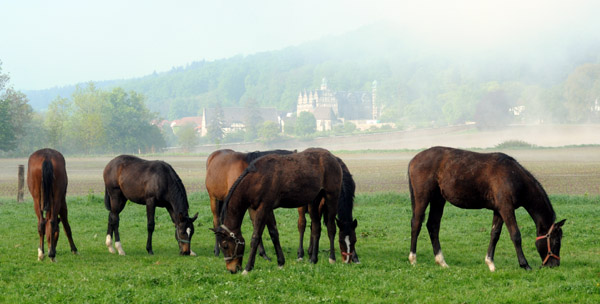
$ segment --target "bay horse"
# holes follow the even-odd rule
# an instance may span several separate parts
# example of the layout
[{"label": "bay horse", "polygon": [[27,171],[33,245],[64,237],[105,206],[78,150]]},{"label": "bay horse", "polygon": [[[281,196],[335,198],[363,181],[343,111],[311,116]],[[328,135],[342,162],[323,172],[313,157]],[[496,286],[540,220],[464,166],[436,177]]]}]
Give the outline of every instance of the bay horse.
[{"label": "bay horse", "polygon": [[[342,179],[342,170],[336,158],[329,151],[322,149],[308,149],[302,152],[285,155],[270,154],[257,159],[247,167],[232,186],[224,202],[223,211],[221,215],[221,225],[213,231],[220,236],[220,241],[219,245],[225,256],[226,268],[232,273],[236,273],[241,267],[245,246],[245,242],[241,232],[241,226],[246,209],[251,208],[255,210],[250,255],[243,274],[253,270],[258,244],[266,223],[272,219],[270,215],[275,208],[297,208],[307,204],[316,211],[322,199],[326,200],[323,208],[327,208],[328,220],[328,234],[332,243],[335,235],[335,224],[331,225],[334,221],[341,189]],[[313,212],[311,216],[311,262],[316,263],[318,259],[318,248],[321,229],[319,213]],[[281,268],[285,262],[276,229],[272,239],[277,255],[278,264]]]},{"label": "bay horse", "polygon": [[194,233],[194,227],[193,223],[197,218],[198,212],[191,219],[188,214],[189,206],[186,191],[184,185],[175,171],[168,163],[161,161],[149,161],[130,155],[120,155],[111,160],[106,166],[103,173],[105,185],[105,207],[109,211],[106,245],[110,253],[116,253],[112,245],[112,236],[114,232],[115,246],[120,256],[125,254],[120,241],[119,228],[119,214],[125,206],[127,200],[146,206],[147,218],[147,228],[148,234],[146,248],[147,252],[152,256],[152,236],[155,226],[155,207],[161,207],[166,208],[175,226],[175,237],[178,243],[181,255],[196,255],[191,249],[191,240]]},{"label": "bay horse", "polygon": [[70,226],[68,220],[68,213],[66,200],[66,196],[68,181],[64,157],[60,152],[48,148],[38,150],[31,154],[28,160],[28,166],[27,183],[34,202],[34,208],[38,221],[39,246],[38,249],[38,260],[43,260],[45,256],[44,249],[44,237],[46,234],[49,251],[48,257],[55,263],[56,247],[59,235],[59,229],[58,224],[62,221],[64,231],[67,237],[73,254],[78,254],[78,251],[74,243]]},{"label": "bay horse", "polygon": [[[360,263],[358,256],[355,249],[357,220],[353,218],[353,205],[356,186],[351,173],[346,165],[340,158],[336,158],[342,169],[342,186],[338,203],[336,223],[339,229],[339,233],[338,240],[342,257],[344,263]],[[302,260],[304,255],[303,242],[304,234],[306,226],[306,219],[305,215],[309,210],[309,206],[298,207],[298,225],[299,237],[298,260]],[[319,206],[318,211],[325,221],[328,218],[327,209],[323,208],[324,204],[324,200],[322,200]],[[329,259],[330,263],[335,263],[335,254],[332,242],[330,250],[330,255]],[[310,257],[313,249],[309,246],[308,252]]]},{"label": "bay horse", "polygon": [[565,221],[556,222],[556,216],[546,192],[534,176],[513,158],[503,153],[479,153],[446,147],[433,147],[417,154],[409,163],[408,169],[409,187],[413,213],[411,221],[411,244],[409,258],[411,264],[416,265],[416,255],[417,241],[427,206],[430,205],[428,220],[426,225],[430,236],[436,263],[443,267],[448,267],[442,254],[439,239],[439,229],[444,206],[447,201],[458,207],[468,209],[489,209],[493,211],[493,219],[489,245],[485,261],[490,271],[495,271],[494,258],[495,248],[500,235],[503,223],[505,222],[516,251],[520,267],[527,270],[531,269],[523,253],[521,245],[521,235],[515,218],[515,209],[523,207],[532,218],[536,226],[537,236],[535,244],[542,261],[542,266],[560,266],[560,251],[562,235],[562,227]]},{"label": "bay horse", "polygon": [[[209,196],[211,209],[213,216],[213,228],[217,229],[221,224],[219,220],[219,215],[225,199],[229,190],[236,180],[248,166],[249,163],[258,158],[270,154],[278,154],[282,155],[294,153],[297,151],[280,150],[262,151],[258,151],[247,153],[237,152],[230,149],[222,149],[213,152],[208,156],[206,164],[206,175],[205,184]],[[259,255],[268,260],[270,260],[266,254],[261,240],[258,249]],[[218,246],[219,242],[218,235],[215,236],[214,256],[218,256],[220,251]],[[253,209],[249,209],[251,220],[254,216]],[[270,227],[270,231],[274,227]]]}]

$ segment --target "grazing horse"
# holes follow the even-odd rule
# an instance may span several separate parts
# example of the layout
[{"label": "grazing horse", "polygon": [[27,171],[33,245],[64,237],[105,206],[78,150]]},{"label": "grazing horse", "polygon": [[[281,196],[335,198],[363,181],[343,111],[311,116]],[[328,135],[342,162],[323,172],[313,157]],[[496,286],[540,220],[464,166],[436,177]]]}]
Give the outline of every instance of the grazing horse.
[{"label": "grazing horse", "polygon": [[[258,158],[270,154],[278,154],[282,155],[295,153],[295,151],[280,150],[264,151],[259,151],[248,153],[235,152],[229,149],[222,149],[213,152],[208,156],[206,164],[206,176],[205,183],[210,200],[210,204],[213,217],[213,226],[215,230],[220,226],[219,217],[223,203],[229,190],[236,180],[248,166],[249,163]],[[271,260],[267,257],[261,240],[258,247],[259,255],[268,260]],[[215,256],[219,256],[218,235],[215,235],[215,243],[214,252]],[[250,215],[252,219],[255,213],[250,208]],[[269,227],[270,232],[273,227]]]},{"label": "grazing horse", "polygon": [[495,248],[500,235],[503,223],[505,222],[516,251],[520,267],[529,270],[531,269],[523,253],[521,245],[521,235],[517,224],[514,210],[523,206],[532,218],[536,226],[537,236],[535,245],[543,261],[542,266],[560,266],[559,256],[562,236],[562,227],[565,221],[556,222],[556,216],[546,192],[532,174],[511,157],[502,153],[479,153],[445,147],[433,147],[417,154],[410,162],[408,167],[409,187],[413,214],[411,222],[411,245],[409,257],[411,264],[416,264],[416,253],[417,241],[426,209],[430,205],[429,217],[426,225],[431,239],[436,263],[447,268],[439,242],[439,228],[446,200],[458,207],[468,209],[479,209],[484,208],[493,210],[493,220],[490,241],[485,261],[491,271],[495,271],[494,258]]},{"label": "grazing horse", "polygon": [[119,214],[125,206],[127,200],[140,204],[146,205],[148,234],[146,248],[149,254],[153,254],[152,245],[152,236],[155,226],[155,207],[163,207],[167,209],[176,228],[175,237],[178,242],[181,255],[195,255],[190,246],[191,239],[194,232],[193,222],[197,219],[198,214],[191,218],[187,215],[189,207],[185,188],[179,177],[170,165],[162,161],[147,161],[131,155],[120,155],[109,162],[105,168],[103,174],[105,185],[105,206],[109,212],[106,242],[109,252],[116,253],[112,245],[112,236],[114,232],[115,245],[120,255],[125,255],[120,241],[119,230]]},{"label": "grazing horse", "polygon": [[[241,226],[246,209],[251,208],[255,210],[250,255],[243,274],[253,269],[258,244],[267,221],[273,219],[270,215],[275,208],[297,208],[307,204],[316,211],[322,199],[326,199],[324,206],[329,217],[327,221],[330,242],[335,235],[335,226],[334,222],[342,181],[342,170],[336,158],[329,151],[322,149],[311,149],[302,152],[286,155],[270,154],[257,159],[250,163],[231,188],[224,202],[223,211],[221,215],[221,225],[213,231],[220,236],[220,241],[219,245],[224,254],[227,268],[231,273],[237,272],[241,267],[245,245],[244,239],[241,233]],[[316,263],[318,259],[318,248],[321,231],[320,216],[314,211],[311,215],[311,262]],[[282,267],[285,261],[277,233],[271,237],[277,253],[278,266]]]},{"label": "grazing horse", "polygon": [[[358,256],[355,251],[356,235],[355,230],[357,226],[357,220],[353,218],[352,212],[355,190],[356,186],[351,174],[345,163],[341,159],[336,157],[342,169],[343,174],[342,181],[342,187],[338,204],[336,223],[340,230],[338,240],[342,257],[344,263],[360,263]],[[298,225],[299,237],[298,260],[302,260],[304,255],[303,242],[304,234],[306,226],[306,219],[305,215],[309,210],[309,206],[298,207]],[[329,217],[326,213],[327,209],[323,209],[324,201],[322,200],[319,206],[318,211],[325,220]],[[332,242],[330,250],[330,255],[329,259],[330,263],[335,263],[335,254]],[[312,252],[312,248],[309,246],[309,256]]]},{"label": "grazing horse", "polygon": [[35,152],[29,157],[28,164],[27,184],[34,201],[34,209],[38,219],[38,232],[40,237],[38,251],[38,260],[44,260],[44,236],[46,233],[49,250],[49,256],[52,262],[55,262],[56,249],[59,233],[58,223],[62,221],[64,231],[68,239],[72,253],[77,254],[78,252],[73,240],[70,226],[68,220],[68,213],[66,201],[66,195],[68,180],[65,165],[65,159],[61,153],[52,149],[42,149]]}]

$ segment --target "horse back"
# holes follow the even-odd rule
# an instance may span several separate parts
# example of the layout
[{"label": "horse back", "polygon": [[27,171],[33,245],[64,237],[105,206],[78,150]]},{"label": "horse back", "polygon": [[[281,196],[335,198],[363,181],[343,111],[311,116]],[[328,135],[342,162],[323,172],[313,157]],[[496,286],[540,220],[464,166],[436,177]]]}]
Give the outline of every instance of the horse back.
[{"label": "horse back", "polygon": [[313,148],[299,153],[284,155],[267,155],[252,163],[255,171],[250,173],[247,184],[250,190],[248,198],[259,198],[255,201],[256,205],[262,201],[271,201],[275,202],[274,208],[280,207],[293,208],[303,206],[322,196],[327,195],[339,196],[342,180],[342,169],[336,158],[328,150]]},{"label": "horse back", "polygon": [[[36,151],[30,155],[28,162],[27,184],[31,194],[34,199],[38,204],[36,204],[36,213],[39,203],[43,200],[53,200],[60,203],[64,203],[68,184],[68,180],[65,163],[65,159],[61,153],[52,149],[47,148]],[[47,198],[43,199],[44,191]]]},{"label": "horse back", "polygon": [[248,164],[245,160],[244,153],[236,152],[229,149],[222,149],[211,153],[207,159],[205,185],[209,194],[219,200],[224,200],[229,190],[239,176],[246,168]]},{"label": "horse back", "polygon": [[145,204],[146,199],[152,197],[157,199],[157,203],[165,202],[171,176],[171,170],[173,170],[169,165],[161,161],[149,161],[130,155],[120,155],[109,162],[105,168],[103,175],[106,187],[109,192],[112,189],[119,189],[127,199],[133,202],[141,204]]},{"label": "horse back", "polygon": [[516,208],[520,197],[532,183],[530,174],[511,157],[502,153],[480,153],[444,147],[433,147],[417,154],[409,164],[409,176],[411,188],[415,195],[432,199],[440,196],[455,205],[462,208],[485,208],[497,210],[497,198],[502,198],[503,204],[508,202]]}]

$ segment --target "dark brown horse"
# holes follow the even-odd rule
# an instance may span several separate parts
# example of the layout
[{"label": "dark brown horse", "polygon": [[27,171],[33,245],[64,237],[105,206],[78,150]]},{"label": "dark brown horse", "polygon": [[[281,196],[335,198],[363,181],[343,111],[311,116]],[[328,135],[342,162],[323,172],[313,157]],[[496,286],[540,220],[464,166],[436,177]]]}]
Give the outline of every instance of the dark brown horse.
[{"label": "dark brown horse", "polygon": [[[338,240],[342,257],[344,263],[360,263],[358,256],[355,249],[357,220],[353,218],[353,206],[355,190],[355,183],[349,170],[346,165],[341,159],[336,157],[342,169],[343,174],[342,181],[342,187],[338,203],[336,223],[339,229]],[[298,217],[299,244],[298,253],[298,260],[302,260],[304,255],[303,242],[304,234],[306,226],[306,219],[305,215],[309,210],[309,205],[298,208],[299,219]],[[325,220],[328,218],[327,209],[323,208],[324,204],[324,200],[322,200],[319,206],[318,211],[321,217]],[[333,244],[330,244],[330,255],[329,259],[330,263],[335,263],[335,253],[333,248]],[[312,249],[309,245],[309,256],[312,252]]]},{"label": "dark brown horse", "polygon": [[[255,217],[253,223],[254,229],[252,237],[250,255],[244,273],[253,270],[258,244],[266,223],[275,208],[297,208],[309,204],[315,211],[319,206],[320,202],[324,197],[328,216],[328,234],[332,243],[335,233],[335,226],[334,222],[342,181],[342,170],[335,156],[323,149],[309,149],[303,152],[286,155],[270,154],[257,159],[248,166],[232,186],[225,200],[221,220],[222,225],[214,231],[220,238],[219,245],[224,254],[227,268],[230,272],[235,273],[240,269],[243,257],[245,242],[240,229],[246,209],[251,208],[255,210]],[[312,222],[311,229],[311,262],[316,263],[318,259],[318,248],[321,229],[319,214],[315,212],[310,214]],[[281,268],[285,262],[277,234],[271,237],[277,253],[278,264]],[[329,223],[334,224],[331,228]]]},{"label": "dark brown horse", "polygon": [[68,213],[66,201],[66,195],[68,180],[65,165],[65,159],[61,153],[52,149],[42,149],[35,152],[29,157],[28,164],[27,184],[34,201],[34,207],[38,220],[38,232],[40,237],[38,251],[38,260],[44,260],[44,235],[46,235],[49,249],[49,256],[51,261],[55,262],[56,249],[59,233],[58,223],[62,221],[64,230],[69,242],[72,254],[77,254],[77,249],[73,241],[71,230],[68,220]]},{"label": "dark brown horse", "polygon": [[153,254],[152,245],[152,236],[155,226],[155,207],[162,207],[167,209],[176,228],[175,237],[178,242],[181,255],[195,255],[190,246],[191,239],[194,232],[193,222],[197,219],[198,214],[191,218],[188,216],[189,206],[185,188],[179,177],[170,165],[162,161],[147,161],[131,155],[121,155],[110,161],[105,168],[103,174],[105,185],[105,206],[109,212],[106,244],[110,253],[116,253],[112,245],[112,236],[114,232],[115,245],[120,255],[125,255],[120,242],[119,229],[119,214],[125,206],[127,200],[146,206],[147,216],[147,227],[148,235],[146,248],[149,254]]},{"label": "dark brown horse", "polygon": [[[208,156],[206,164],[206,176],[205,183],[210,200],[210,204],[213,217],[213,225],[214,229],[218,228],[221,224],[219,221],[219,216],[223,203],[229,190],[236,180],[248,166],[249,163],[258,158],[270,154],[279,154],[283,155],[288,154],[295,153],[295,151],[280,150],[262,151],[247,153],[236,152],[229,149],[222,149],[213,152]],[[267,257],[261,240],[258,250],[259,255],[268,260],[271,260]],[[214,252],[215,256],[219,256],[218,235],[215,235],[215,243]],[[250,217],[254,217],[253,209],[249,209]],[[269,231],[272,231],[273,227],[269,227]],[[276,221],[273,217],[272,221]]]},{"label": "dark brown horse", "polygon": [[439,242],[439,229],[444,206],[447,201],[460,208],[473,209],[487,208],[494,211],[490,242],[485,260],[491,272],[495,270],[493,259],[496,245],[500,235],[503,223],[505,222],[516,251],[520,267],[528,270],[531,269],[523,253],[521,245],[521,235],[517,225],[514,209],[524,207],[535,223],[537,232],[536,247],[543,261],[542,266],[560,266],[559,256],[562,236],[562,226],[565,220],[556,223],[556,216],[546,192],[532,174],[511,157],[502,153],[479,153],[444,147],[434,147],[417,154],[409,163],[408,175],[413,214],[411,222],[411,245],[409,257],[411,264],[416,264],[416,253],[417,241],[426,209],[429,204],[430,208],[427,224],[436,263],[447,268]]}]

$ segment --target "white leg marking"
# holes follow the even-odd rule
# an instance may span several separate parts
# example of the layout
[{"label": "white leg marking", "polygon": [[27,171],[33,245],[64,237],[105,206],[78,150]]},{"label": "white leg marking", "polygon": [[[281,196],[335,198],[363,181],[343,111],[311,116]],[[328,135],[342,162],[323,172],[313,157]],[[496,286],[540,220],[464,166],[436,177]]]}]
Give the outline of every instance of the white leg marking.
[{"label": "white leg marking", "polygon": [[120,255],[124,256],[125,254],[124,250],[122,248],[121,242],[119,241],[117,242],[115,242],[115,246],[119,254]]},{"label": "white leg marking", "polygon": [[347,235],[344,240],[346,244],[347,248],[347,255],[345,261],[344,259],[344,263],[349,263],[350,261],[350,244],[350,240],[348,235]]},{"label": "white leg marking", "polygon": [[493,261],[490,257],[486,255],[485,260],[485,262],[489,268],[490,271],[493,272],[494,272],[496,268],[495,269],[495,265]]},{"label": "white leg marking", "polygon": [[190,249],[190,256],[197,256],[197,255],[194,251]]},{"label": "white leg marking", "polygon": [[435,257],[435,262],[439,265],[445,268],[449,267],[448,266],[445,261],[442,252],[440,251]]},{"label": "white leg marking", "polygon": [[335,260],[330,258],[329,259],[329,263],[331,264],[335,264]]},{"label": "white leg marking", "polygon": [[242,275],[248,275],[248,271],[246,270],[245,269],[242,273]]},{"label": "white leg marking", "polygon": [[43,260],[45,256],[41,248],[38,248],[38,261],[42,261]]},{"label": "white leg marking", "polygon": [[106,246],[107,246],[110,253],[114,254],[116,252],[114,248],[112,246],[112,240],[111,235],[107,234],[106,239]]},{"label": "white leg marking", "polygon": [[303,258],[301,257],[296,260],[299,262],[303,261]]},{"label": "white leg marking", "polygon": [[409,261],[411,264],[412,265],[416,265],[417,261],[417,258],[416,253],[410,252],[409,255]]}]

